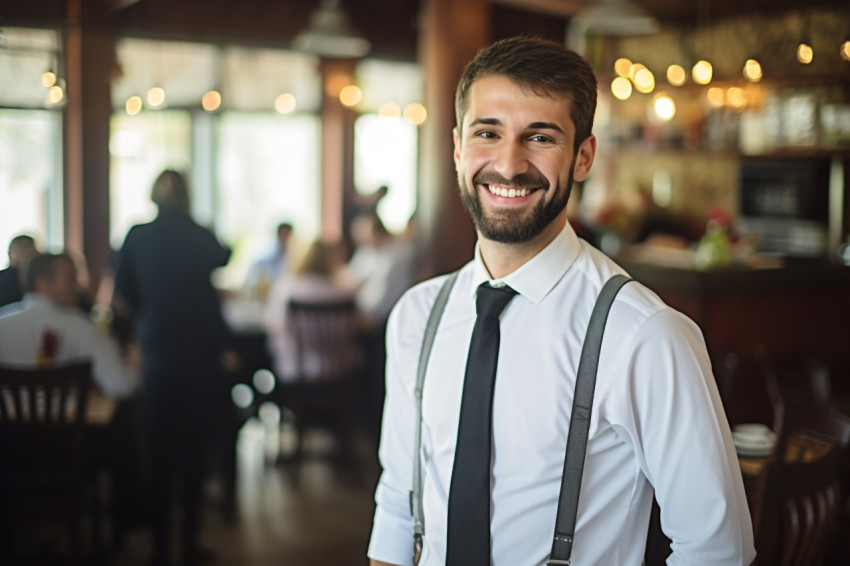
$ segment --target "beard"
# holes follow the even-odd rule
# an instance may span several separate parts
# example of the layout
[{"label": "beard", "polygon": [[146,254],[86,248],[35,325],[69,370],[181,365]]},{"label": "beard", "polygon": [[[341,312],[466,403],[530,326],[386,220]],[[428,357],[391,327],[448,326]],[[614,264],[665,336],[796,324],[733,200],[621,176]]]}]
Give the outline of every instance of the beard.
[{"label": "beard", "polygon": [[498,184],[519,187],[537,187],[541,190],[550,190],[548,179],[537,171],[518,175],[509,180],[492,171],[481,171],[473,177],[471,188],[464,177],[458,176],[459,190],[461,201],[479,233],[486,239],[501,243],[514,244],[528,242],[540,235],[560,214],[567,205],[573,182],[575,159],[573,159],[567,181],[563,187],[559,178],[553,189],[555,191],[552,200],[541,199],[531,211],[519,210],[502,210],[485,213],[477,186],[481,184]]}]

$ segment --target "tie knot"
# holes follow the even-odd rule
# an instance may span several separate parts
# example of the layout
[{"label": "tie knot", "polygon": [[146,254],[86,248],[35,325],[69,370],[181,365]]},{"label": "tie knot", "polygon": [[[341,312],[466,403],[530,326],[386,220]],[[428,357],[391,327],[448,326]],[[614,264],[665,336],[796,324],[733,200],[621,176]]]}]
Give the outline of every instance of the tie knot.
[{"label": "tie knot", "polygon": [[501,313],[505,307],[517,293],[515,290],[507,286],[501,287],[492,287],[486,282],[478,287],[476,302],[476,311],[479,316],[484,316],[498,319]]}]

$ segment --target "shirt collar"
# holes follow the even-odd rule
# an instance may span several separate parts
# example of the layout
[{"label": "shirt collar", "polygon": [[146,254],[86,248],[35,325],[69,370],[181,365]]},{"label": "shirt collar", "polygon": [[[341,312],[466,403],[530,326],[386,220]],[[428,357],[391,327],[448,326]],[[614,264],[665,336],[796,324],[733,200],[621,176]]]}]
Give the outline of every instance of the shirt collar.
[{"label": "shirt collar", "polygon": [[540,302],[555,286],[572,265],[580,252],[582,245],[568,221],[564,228],[553,241],[520,268],[501,279],[492,279],[483,262],[478,244],[475,248],[471,294],[475,295],[478,287],[485,281],[496,287],[507,285],[536,304]]}]

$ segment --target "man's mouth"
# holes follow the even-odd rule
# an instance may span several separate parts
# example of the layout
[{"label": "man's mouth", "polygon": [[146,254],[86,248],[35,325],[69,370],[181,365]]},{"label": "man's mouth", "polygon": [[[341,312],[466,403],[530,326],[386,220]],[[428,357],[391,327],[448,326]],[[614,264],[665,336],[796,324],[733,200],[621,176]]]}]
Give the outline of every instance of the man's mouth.
[{"label": "man's mouth", "polygon": [[484,184],[484,187],[493,195],[502,197],[511,198],[525,197],[535,191],[535,188],[518,187],[493,184]]}]

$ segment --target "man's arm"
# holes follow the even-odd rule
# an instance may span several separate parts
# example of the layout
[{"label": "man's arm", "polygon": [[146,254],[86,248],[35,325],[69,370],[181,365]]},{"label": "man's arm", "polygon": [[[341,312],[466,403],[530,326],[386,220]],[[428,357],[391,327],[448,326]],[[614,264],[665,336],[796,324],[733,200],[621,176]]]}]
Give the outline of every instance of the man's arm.
[{"label": "man's arm", "polygon": [[630,402],[634,408],[634,441],[640,465],[654,488],[661,510],[662,529],[673,542],[669,564],[749,564],[755,555],[751,522],[739,466],[703,339],[698,327],[684,316],[670,309],[651,316],[637,333],[629,365],[633,368],[629,380]]},{"label": "man's arm", "polygon": [[416,406],[413,394],[419,353],[428,312],[439,289],[439,283],[431,289],[416,291],[403,296],[390,315],[387,332],[386,398],[379,456],[383,470],[376,492],[376,510],[368,554],[373,564],[387,564],[408,566],[412,563],[413,521],[410,512],[409,496],[413,475],[413,442],[416,424]]},{"label": "man's arm", "polygon": [[370,566],[401,566],[399,565],[394,565],[384,562],[377,561],[375,560],[371,560],[370,562]]}]

